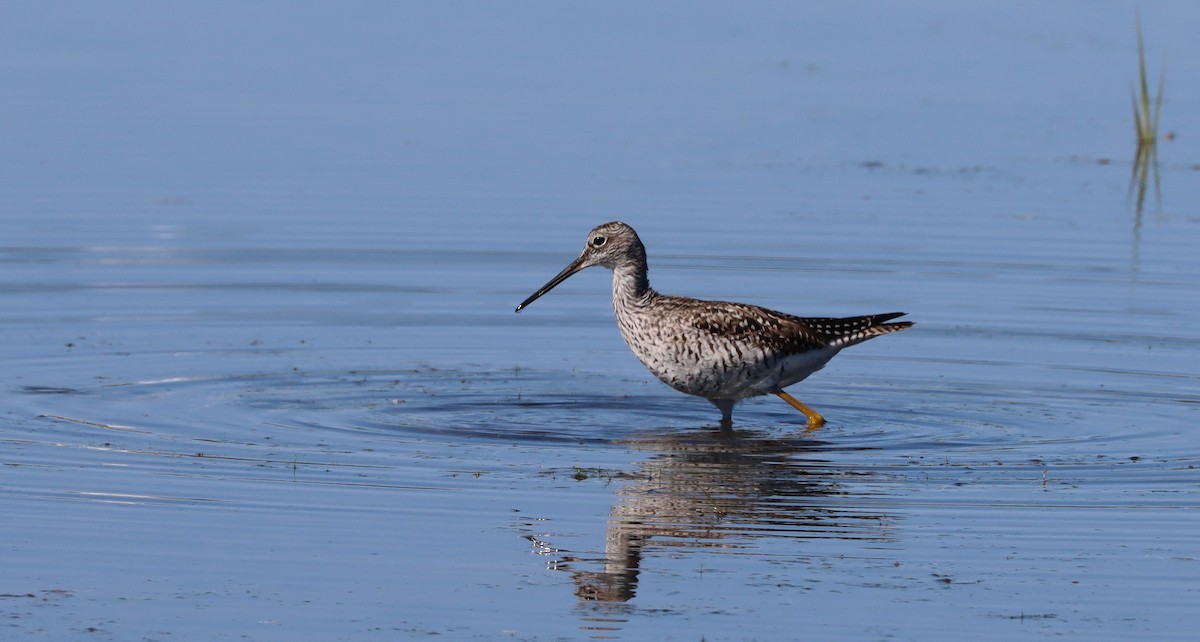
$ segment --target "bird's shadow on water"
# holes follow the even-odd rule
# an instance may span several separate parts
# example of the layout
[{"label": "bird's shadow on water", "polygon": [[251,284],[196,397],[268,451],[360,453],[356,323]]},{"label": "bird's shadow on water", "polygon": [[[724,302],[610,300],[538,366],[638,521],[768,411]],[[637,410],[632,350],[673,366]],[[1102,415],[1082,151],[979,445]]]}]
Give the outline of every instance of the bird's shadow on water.
[{"label": "bird's shadow on water", "polygon": [[[888,541],[891,516],[880,514],[877,507],[856,507],[846,482],[858,476],[820,457],[827,443],[800,427],[780,431],[704,428],[685,430],[676,428],[641,431],[619,439],[614,443],[649,456],[636,462],[631,470],[609,477],[615,484],[615,499],[605,526],[604,549],[601,554],[560,550],[533,533],[524,534],[554,560],[548,566],[571,575],[581,608],[610,626],[611,606],[634,599],[648,551],[705,552],[735,555],[753,553],[766,538],[793,538],[799,541],[817,538]],[[802,553],[788,553],[791,559],[804,557]]]}]

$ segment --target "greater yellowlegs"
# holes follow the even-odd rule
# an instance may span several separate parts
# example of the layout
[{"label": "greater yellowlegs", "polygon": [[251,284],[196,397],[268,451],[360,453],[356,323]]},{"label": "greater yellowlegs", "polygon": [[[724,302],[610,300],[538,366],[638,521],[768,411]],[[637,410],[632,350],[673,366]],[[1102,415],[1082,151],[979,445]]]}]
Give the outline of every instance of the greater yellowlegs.
[{"label": "greater yellowlegs", "polygon": [[878,336],[911,327],[908,321],[887,323],[905,313],[890,313],[844,318],[803,318],[752,305],[663,295],[650,288],[645,248],[633,228],[621,222],[609,222],[591,230],[581,255],[516,308],[518,312],[580,270],[598,265],[613,269],[613,308],[623,339],[640,361],[661,381],[681,392],[706,398],[722,412],[722,427],[732,426],[732,408],[741,399],[774,393],[806,416],[809,431],[826,423],[822,416],[783,390],[819,370],[842,349]]}]

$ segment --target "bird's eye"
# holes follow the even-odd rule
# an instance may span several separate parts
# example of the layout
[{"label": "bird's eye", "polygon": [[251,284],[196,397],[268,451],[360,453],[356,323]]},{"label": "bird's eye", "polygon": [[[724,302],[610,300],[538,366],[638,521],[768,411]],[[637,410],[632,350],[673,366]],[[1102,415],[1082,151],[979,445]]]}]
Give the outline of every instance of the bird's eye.
[{"label": "bird's eye", "polygon": [[594,236],[591,242],[592,247],[598,248],[602,246],[606,243],[607,239],[603,236]]}]

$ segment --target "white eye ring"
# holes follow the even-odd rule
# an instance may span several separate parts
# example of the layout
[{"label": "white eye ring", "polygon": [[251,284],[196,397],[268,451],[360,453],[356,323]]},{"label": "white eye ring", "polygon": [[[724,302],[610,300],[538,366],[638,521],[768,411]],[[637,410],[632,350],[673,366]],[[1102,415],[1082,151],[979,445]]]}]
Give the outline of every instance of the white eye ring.
[{"label": "white eye ring", "polygon": [[591,245],[593,247],[598,248],[604,245],[607,241],[606,237],[598,235],[592,238]]}]

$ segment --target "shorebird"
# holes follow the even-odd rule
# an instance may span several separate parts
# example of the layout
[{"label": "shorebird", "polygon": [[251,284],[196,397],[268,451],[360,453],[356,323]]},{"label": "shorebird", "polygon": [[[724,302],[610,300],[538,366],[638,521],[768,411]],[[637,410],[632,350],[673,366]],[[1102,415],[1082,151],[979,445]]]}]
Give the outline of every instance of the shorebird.
[{"label": "shorebird", "polygon": [[909,328],[911,321],[887,322],[905,315],[899,312],[841,318],[803,318],[753,305],[662,295],[649,286],[646,250],[634,229],[623,222],[608,222],[591,230],[581,254],[558,274],[515,308],[517,313],[580,270],[599,265],[613,270],[612,299],[617,324],[627,345],[646,368],[660,380],[679,391],[707,399],[722,412],[721,427],[732,427],[732,408],[741,399],[769,394],[777,395],[807,417],[807,430],[815,430],[826,422],[821,415],[783,390],[819,370],[842,349],[875,337]]}]

